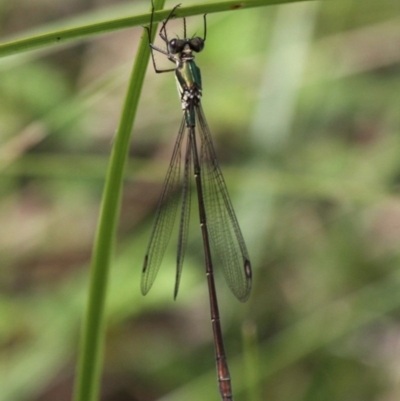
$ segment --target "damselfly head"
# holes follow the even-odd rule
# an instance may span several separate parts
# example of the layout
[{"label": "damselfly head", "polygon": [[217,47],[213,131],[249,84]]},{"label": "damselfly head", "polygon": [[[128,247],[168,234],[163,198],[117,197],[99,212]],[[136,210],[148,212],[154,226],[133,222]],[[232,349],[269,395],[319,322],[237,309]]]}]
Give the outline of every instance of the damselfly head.
[{"label": "damselfly head", "polygon": [[172,54],[176,54],[184,52],[192,52],[190,51],[198,52],[202,51],[204,47],[204,39],[199,37],[193,37],[195,38],[187,39],[179,39],[175,38],[169,41],[168,44],[168,51]]}]

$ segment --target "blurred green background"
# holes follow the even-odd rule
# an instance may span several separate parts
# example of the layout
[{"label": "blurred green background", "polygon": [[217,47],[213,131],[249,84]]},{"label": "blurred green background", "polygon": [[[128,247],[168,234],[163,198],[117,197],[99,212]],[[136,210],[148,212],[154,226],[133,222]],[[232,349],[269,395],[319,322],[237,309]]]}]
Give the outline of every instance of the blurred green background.
[{"label": "blurred green background", "polygon": [[[394,401],[400,398],[400,60],[400,3],[392,0],[341,0],[306,2],[208,15],[207,47],[196,59],[203,72],[203,105],[214,139],[217,153],[252,260],[254,286],[249,301],[243,305],[233,297],[219,272],[216,277],[225,340],[236,400],[313,401]],[[132,28],[0,59],[0,401],[62,401],[71,399],[81,322],[87,296],[89,265],[105,174],[129,75],[142,29]],[[173,301],[175,242],[174,236],[154,286],[146,298],[139,291],[140,273],[160,190],[182,114],[172,74],[156,74],[149,68],[133,134],[107,302],[107,328],[102,391],[102,401],[219,400],[207,292],[196,206],[193,202],[190,236],[179,296]],[[149,1],[0,1],[1,42],[72,26],[148,12]],[[188,32],[202,34],[202,17],[188,19]],[[182,26],[173,24],[171,32],[181,34]]]}]

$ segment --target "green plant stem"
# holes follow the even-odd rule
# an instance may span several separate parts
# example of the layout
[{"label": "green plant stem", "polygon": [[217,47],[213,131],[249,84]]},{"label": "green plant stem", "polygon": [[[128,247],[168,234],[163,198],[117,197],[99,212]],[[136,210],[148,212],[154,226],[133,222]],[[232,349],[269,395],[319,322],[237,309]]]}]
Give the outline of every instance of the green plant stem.
[{"label": "green plant stem", "polygon": [[[141,39],[135,63],[131,75],[129,86],[127,92],[106,178],[98,226],[94,244],[91,268],[90,284],[87,308],[82,330],[81,343],[74,393],[74,401],[93,401],[98,400],[102,361],[105,325],[104,320],[104,313],[110,264],[113,250],[117,221],[119,216],[121,192],[124,169],[128,153],[129,142],[141,91],[150,55],[147,35],[145,33]],[[154,0],[155,10],[163,7],[165,0]]]},{"label": "green plant stem", "polygon": [[[148,23],[151,14],[142,14],[137,16],[121,18],[113,20],[90,24],[51,32],[30,37],[13,40],[0,45],[0,57],[3,57],[50,45],[62,44],[68,41],[86,38],[98,34],[141,25]],[[233,0],[213,3],[208,3],[179,8],[176,13],[176,18],[186,17],[208,13],[209,14],[217,12],[237,10],[241,9],[273,5],[291,3],[310,0],[246,0],[244,1]],[[154,13],[154,23],[159,22],[166,18],[171,10],[164,10]]]}]

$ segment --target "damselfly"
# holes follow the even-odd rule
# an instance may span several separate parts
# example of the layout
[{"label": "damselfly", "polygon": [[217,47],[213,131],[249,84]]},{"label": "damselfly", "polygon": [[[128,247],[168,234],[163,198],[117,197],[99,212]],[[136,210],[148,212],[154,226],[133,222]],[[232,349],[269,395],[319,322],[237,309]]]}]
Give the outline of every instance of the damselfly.
[{"label": "damselfly", "polygon": [[[201,104],[202,87],[200,70],[195,63],[193,54],[203,50],[206,38],[206,15],[204,15],[204,37],[186,37],[186,21],[183,17],[184,38],[168,39],[167,25],[180,5],[176,5],[162,25],[158,34],[167,47],[163,49],[150,43],[153,24],[154,8],[151,17],[150,25],[147,29],[154,69],[158,73],[174,71],[183,111],[183,117],[159,201],[154,224],[146,254],[142,273],[141,288],[143,295],[147,294],[154,282],[173,229],[179,201],[177,194],[181,190],[181,209],[180,213],[174,298],[178,292],[187,240],[190,210],[191,178],[193,172],[196,185],[201,229],[205,256],[205,263],[209,294],[219,388],[223,401],[233,401],[230,376],[223,341],[213,271],[213,260],[221,268],[229,287],[237,298],[243,302],[248,299],[251,287],[251,265],[246,247],[216,156],[210,133]],[[163,53],[167,59],[175,64],[174,68],[158,70],[153,52]],[[181,175],[182,152],[184,157],[183,182]],[[184,137],[186,140],[186,149],[183,150]]]}]

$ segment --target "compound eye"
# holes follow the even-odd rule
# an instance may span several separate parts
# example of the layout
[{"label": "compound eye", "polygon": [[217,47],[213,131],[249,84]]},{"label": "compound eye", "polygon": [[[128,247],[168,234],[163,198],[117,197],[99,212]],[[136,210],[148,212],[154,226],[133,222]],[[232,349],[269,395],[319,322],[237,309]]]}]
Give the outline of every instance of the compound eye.
[{"label": "compound eye", "polygon": [[198,52],[202,51],[204,47],[204,39],[203,39],[199,37],[195,37],[191,39],[190,38],[189,45],[192,51]]},{"label": "compound eye", "polygon": [[184,41],[177,39],[171,39],[168,44],[168,48],[169,52],[173,54],[180,53],[182,50],[184,45]]}]

